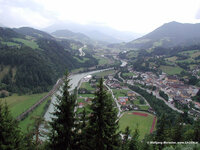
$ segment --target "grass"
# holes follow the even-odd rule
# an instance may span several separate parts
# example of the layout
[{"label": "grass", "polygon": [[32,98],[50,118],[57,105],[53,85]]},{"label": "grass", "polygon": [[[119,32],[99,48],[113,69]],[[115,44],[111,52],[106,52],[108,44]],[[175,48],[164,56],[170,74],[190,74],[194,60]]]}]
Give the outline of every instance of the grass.
[{"label": "grass", "polygon": [[98,60],[98,64],[101,65],[109,64],[109,62],[110,62],[108,58],[100,56],[93,56]]},{"label": "grass", "polygon": [[[135,111],[130,111],[132,112],[125,112],[123,116],[120,118],[119,123],[119,127],[120,131],[125,131],[125,129],[128,125],[129,127],[130,128],[132,132],[138,127],[139,133],[139,139],[143,139],[145,135],[150,133],[150,130],[152,126],[154,116],[150,114],[149,113],[147,117],[145,117],[131,114]],[[144,113],[146,112],[141,112]]]},{"label": "grass", "polygon": [[74,73],[77,73],[85,70],[83,69],[85,68],[80,68],[76,69],[74,69],[70,72]]},{"label": "grass", "polygon": [[113,94],[114,94],[116,98],[121,97],[127,97],[127,92],[131,90],[119,89],[121,90],[117,89],[111,89],[113,90]]},{"label": "grass", "polygon": [[92,97],[90,98],[94,97],[94,94],[78,94],[78,97]]},{"label": "grass", "polygon": [[102,77],[107,76],[111,74],[114,74],[114,70],[108,70],[101,72],[93,74],[100,77]]},{"label": "grass", "polygon": [[175,62],[177,59],[177,57],[175,56],[171,57],[165,59],[168,61]]},{"label": "grass", "polygon": [[142,110],[148,110],[149,108],[149,106],[147,105],[142,105],[138,107]]},{"label": "grass", "polygon": [[2,41],[1,43],[8,46],[15,46],[20,47],[20,44],[12,42],[4,42]]},{"label": "grass", "polygon": [[136,105],[140,105],[139,99],[137,99],[132,102]]},{"label": "grass", "polygon": [[186,51],[180,52],[180,54],[190,55],[199,51],[200,51],[200,50],[190,50]]},{"label": "grass", "polygon": [[132,72],[128,72],[130,73],[123,73],[123,76],[126,76],[131,77],[136,75]]},{"label": "grass", "polygon": [[22,43],[29,47],[31,47],[33,49],[39,49],[39,45],[35,42],[30,40],[26,40],[18,38],[13,38],[14,41],[17,41]]},{"label": "grass", "polygon": [[179,74],[180,74],[181,71],[183,71],[183,69],[177,66],[174,67],[170,66],[162,66],[164,65],[160,66],[160,69],[164,72],[170,75]]},{"label": "grass", "polygon": [[81,57],[84,59],[79,59],[78,57],[74,57],[78,62],[83,63],[84,63],[90,59],[88,58]]},{"label": "grass", "polygon": [[49,97],[48,99],[47,99],[42,103],[32,112],[28,115],[28,117],[23,120],[19,122],[19,127],[20,127],[22,132],[26,133],[28,132],[27,130],[28,126],[30,129],[33,129],[34,119],[30,119],[35,116],[40,116],[42,117],[44,113],[45,109],[45,106],[50,99]]},{"label": "grass", "polygon": [[130,52],[128,52],[128,56],[126,57],[131,58],[136,58],[138,56],[138,52],[134,51]]},{"label": "grass", "polygon": [[34,104],[44,96],[48,93],[42,93],[40,94],[24,95],[20,96],[16,94],[14,94],[11,96],[4,98],[0,98],[0,101],[6,101],[10,109],[11,113],[11,115],[15,118]]},{"label": "grass", "polygon": [[90,91],[96,90],[95,89],[91,87],[91,86],[88,82],[84,82],[82,83],[80,88],[84,88]]},{"label": "grass", "polygon": [[0,71],[0,80],[2,80],[5,75],[9,72],[10,66],[4,66],[2,71]]}]

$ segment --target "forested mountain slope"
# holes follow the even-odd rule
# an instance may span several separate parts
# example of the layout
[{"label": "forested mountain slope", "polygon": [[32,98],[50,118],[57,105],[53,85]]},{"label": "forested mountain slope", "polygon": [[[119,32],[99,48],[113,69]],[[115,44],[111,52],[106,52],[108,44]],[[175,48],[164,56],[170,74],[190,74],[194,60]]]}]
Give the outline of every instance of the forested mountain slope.
[{"label": "forested mountain slope", "polygon": [[[7,90],[7,91],[23,93],[28,92],[32,93],[46,91],[55,83],[58,77],[61,77],[66,69],[70,70],[81,67],[88,67],[96,65],[97,63],[96,59],[89,54],[86,54],[88,58],[86,62],[80,62],[75,58],[75,54],[71,48],[70,44],[72,44],[70,40],[62,42],[56,39],[47,33],[31,28],[27,28],[12,29],[6,28],[0,28],[0,90]],[[77,44],[74,41],[73,44]]]}]

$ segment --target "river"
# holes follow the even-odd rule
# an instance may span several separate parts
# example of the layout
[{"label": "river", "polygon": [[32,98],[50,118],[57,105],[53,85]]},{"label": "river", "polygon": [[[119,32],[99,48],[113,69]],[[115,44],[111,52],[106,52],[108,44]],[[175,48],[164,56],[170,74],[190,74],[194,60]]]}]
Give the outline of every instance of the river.
[{"label": "river", "polygon": [[[71,87],[69,91],[71,91],[75,89],[78,85],[79,81],[86,76],[92,74],[100,72],[107,70],[110,70],[114,68],[107,68],[109,69],[104,69],[100,70],[92,71],[84,73],[77,74],[70,76],[70,80],[69,85],[71,85]],[[56,95],[60,95],[60,91],[58,90],[52,97],[51,103],[44,116],[44,119],[47,121],[51,121],[52,116],[53,117],[52,113],[54,112],[54,105],[56,102]]]}]

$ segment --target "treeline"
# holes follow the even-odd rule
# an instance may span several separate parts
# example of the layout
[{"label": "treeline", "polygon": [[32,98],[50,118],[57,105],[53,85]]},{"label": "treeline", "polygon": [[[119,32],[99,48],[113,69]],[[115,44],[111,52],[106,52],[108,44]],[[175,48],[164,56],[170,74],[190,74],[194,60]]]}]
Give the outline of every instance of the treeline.
[{"label": "treeline", "polygon": [[[32,139],[21,134],[16,123],[9,114],[8,107],[0,105],[0,127],[1,131],[0,138],[0,149],[5,150],[11,149],[32,150],[36,149],[41,150],[80,150],[156,150],[167,149],[170,145],[158,144],[151,144],[151,142],[180,142],[189,141],[200,142],[200,119],[191,124],[183,122],[187,114],[178,115],[171,110],[176,116],[173,121],[173,123],[171,123],[170,113],[164,106],[153,98],[151,94],[143,93],[144,97],[148,96],[150,105],[154,104],[155,105],[154,109],[158,111],[155,106],[160,104],[163,114],[159,114],[159,119],[157,124],[156,131],[151,134],[146,136],[142,141],[138,138],[140,134],[137,128],[131,133],[131,132],[128,126],[124,132],[119,132],[119,128],[116,108],[114,108],[112,99],[103,86],[103,79],[99,81],[98,89],[95,94],[95,97],[92,101],[91,110],[91,114],[86,114],[85,108],[81,113],[77,113],[76,99],[76,89],[74,94],[69,94],[69,84],[68,73],[66,73],[65,83],[60,96],[57,97],[56,110],[53,114],[54,116],[51,121],[49,129],[50,133],[47,139],[42,144],[38,138],[39,132],[39,122],[44,121],[41,119],[37,119],[36,132],[36,138]],[[171,144],[170,146],[170,150],[176,149],[184,145]],[[189,149],[196,149],[200,148],[200,145],[191,145]],[[150,103],[150,101],[157,101],[155,102]],[[162,113],[160,111],[156,114]]]},{"label": "treeline", "polygon": [[[161,114],[166,114],[166,116],[172,125],[173,124],[174,124],[177,117],[178,117],[178,113],[177,112],[173,110],[169,107],[161,100],[156,98],[153,94],[149,94],[149,93],[142,89],[137,86],[128,85],[130,89],[138,93],[144,97],[148,102],[153,109],[155,110],[156,114],[158,117],[159,118],[163,115]],[[184,119],[184,122],[189,123],[191,123],[192,125],[193,119],[191,118],[187,115],[186,116]]]},{"label": "treeline", "polygon": [[[74,59],[74,55],[70,46],[71,42],[70,40],[64,42],[57,40],[53,37],[47,33],[32,28],[24,27],[25,28],[14,29],[4,28],[0,28],[0,45],[0,62],[1,68],[0,73],[2,73],[0,84],[0,89],[6,90],[10,92],[25,93],[36,93],[41,92],[48,91],[51,86],[55,83],[57,79],[63,75],[65,69],[68,68],[70,70],[82,67],[88,68],[94,66],[98,64],[97,60],[89,54],[85,55],[89,60],[85,62],[81,63]],[[38,48],[33,49],[27,44],[19,41],[27,40],[31,42],[33,40],[38,44]],[[7,44],[3,44],[3,42],[11,42],[18,43],[18,46],[14,45],[7,46]],[[5,67],[9,67],[10,69],[6,74],[1,72]],[[21,39],[18,41],[12,41],[16,38]],[[31,39],[27,39],[26,36],[32,37]],[[77,44],[74,41],[73,44]]]},{"label": "treeline", "polygon": [[[41,92],[48,91],[53,84],[55,83],[58,78],[62,76],[64,70],[67,68],[70,70],[77,68],[84,67],[90,67],[98,64],[97,60],[88,54],[86,57],[90,59],[84,63],[80,63],[75,59],[73,57],[69,52],[64,50],[64,49],[60,44],[53,40],[47,39],[38,39],[38,44],[41,49],[40,50],[36,49],[34,50],[29,47],[21,46],[21,48],[4,46],[0,48],[0,57],[1,71],[6,67],[10,66],[10,70],[5,75],[1,81],[0,88],[6,90],[10,92],[25,93],[37,93]],[[15,67],[16,73],[12,72]]]}]

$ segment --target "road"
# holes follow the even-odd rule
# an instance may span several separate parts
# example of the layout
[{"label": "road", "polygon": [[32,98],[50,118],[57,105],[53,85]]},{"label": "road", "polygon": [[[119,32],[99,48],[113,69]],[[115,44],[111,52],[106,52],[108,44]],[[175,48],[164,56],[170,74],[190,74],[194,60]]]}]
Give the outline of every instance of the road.
[{"label": "road", "polygon": [[[169,105],[167,106],[174,110],[180,113],[184,113],[184,112],[180,110],[175,107],[170,103],[169,103],[161,97],[160,98],[159,94],[154,91],[153,92],[153,95],[157,97],[156,98],[160,99],[165,102],[166,105]],[[152,91],[147,89],[145,89],[141,87],[140,88],[148,92],[149,93],[151,93]],[[125,84],[125,80],[121,77],[121,72],[118,74],[120,79],[122,79]],[[138,94],[138,93],[137,92],[137,94]],[[141,95],[140,94],[140,96],[141,96]],[[144,98],[144,97],[143,96],[143,98]]]},{"label": "road", "polygon": [[118,110],[118,115],[116,116],[120,117],[122,110],[121,111],[121,106],[118,102],[113,93],[112,89],[110,89],[110,87],[105,84],[105,80],[104,83],[104,85],[108,88],[108,92],[109,90],[112,95],[113,99],[114,99],[119,111]]},{"label": "road", "polygon": [[169,103],[164,99],[162,97],[161,98],[159,94],[154,91],[148,90],[149,89],[145,89],[141,87],[140,88],[146,91],[150,94],[152,92],[154,96],[157,96],[155,97],[163,101],[163,103],[164,101],[166,105],[175,111],[177,111],[179,113],[184,113],[184,112],[180,110],[175,107],[170,103]]},{"label": "road", "polygon": [[87,47],[87,45],[82,46],[84,47],[79,48],[79,52],[80,52],[79,56],[85,56],[85,53],[83,52],[83,48]]},{"label": "road", "polygon": [[123,82],[123,83],[127,82],[121,77],[121,71],[120,73],[119,71],[118,76]]}]

